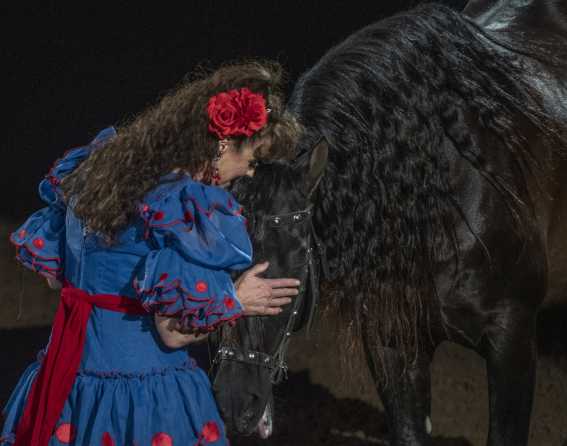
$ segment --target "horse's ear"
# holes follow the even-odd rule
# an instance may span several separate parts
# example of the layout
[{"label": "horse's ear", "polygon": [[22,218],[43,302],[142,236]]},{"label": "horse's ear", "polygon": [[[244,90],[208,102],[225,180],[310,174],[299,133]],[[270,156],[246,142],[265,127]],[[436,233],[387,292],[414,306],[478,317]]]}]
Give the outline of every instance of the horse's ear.
[{"label": "horse's ear", "polygon": [[307,155],[309,159],[308,165],[305,166],[306,170],[305,181],[305,190],[308,196],[310,197],[316,189],[324,174],[328,159],[328,143],[322,138]]}]

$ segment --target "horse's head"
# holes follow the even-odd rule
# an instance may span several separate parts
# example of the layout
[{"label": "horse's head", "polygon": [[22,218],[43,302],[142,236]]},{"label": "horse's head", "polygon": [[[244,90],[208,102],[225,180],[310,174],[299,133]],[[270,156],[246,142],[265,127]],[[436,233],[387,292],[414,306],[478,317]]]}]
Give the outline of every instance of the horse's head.
[{"label": "horse's head", "polygon": [[223,328],[216,350],[213,386],[219,408],[228,428],[241,434],[250,434],[256,429],[261,437],[266,438],[270,435],[273,411],[272,385],[279,382],[286,373],[285,355],[290,336],[308,323],[316,302],[317,288],[317,268],[314,248],[315,244],[311,221],[312,195],[324,171],[327,160],[327,145],[321,142],[310,153],[298,158],[293,164],[277,162],[264,164],[259,166],[253,179],[238,185],[234,192],[246,209],[255,252],[255,262],[270,261],[270,266],[265,277],[294,277],[300,280],[300,292],[279,316],[242,318],[234,327]]}]

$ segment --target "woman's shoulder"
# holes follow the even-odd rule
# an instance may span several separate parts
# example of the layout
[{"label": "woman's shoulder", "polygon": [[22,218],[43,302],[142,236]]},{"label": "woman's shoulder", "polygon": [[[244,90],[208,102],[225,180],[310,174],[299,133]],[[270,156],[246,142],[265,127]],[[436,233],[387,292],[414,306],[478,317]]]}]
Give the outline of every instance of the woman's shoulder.
[{"label": "woman's shoulder", "polygon": [[208,185],[192,179],[191,175],[185,174],[172,173],[162,177],[158,185],[146,194],[142,207],[147,206],[154,208],[156,205],[167,206],[175,203],[175,205],[189,201],[193,202],[205,209],[216,207],[221,203],[230,208],[234,206],[235,201],[232,195],[227,191],[219,187]]},{"label": "woman's shoulder", "polygon": [[95,151],[102,147],[117,135],[117,133],[114,127],[108,127],[99,132],[93,140],[87,144],[68,150],[58,159],[54,163],[45,177],[41,182],[39,186],[39,193],[42,200],[48,204],[63,204],[62,193],[60,189],[60,185],[63,179],[72,172]]},{"label": "woman's shoulder", "polygon": [[139,214],[144,224],[146,237],[151,237],[161,247],[173,245],[186,256],[191,258],[203,265],[227,268],[235,268],[242,264],[247,266],[251,258],[251,245],[246,229],[246,221],[242,214],[242,208],[232,197],[230,193],[221,188],[204,184],[193,180],[188,176],[165,176],[158,186],[147,195],[145,201],[140,203]]}]

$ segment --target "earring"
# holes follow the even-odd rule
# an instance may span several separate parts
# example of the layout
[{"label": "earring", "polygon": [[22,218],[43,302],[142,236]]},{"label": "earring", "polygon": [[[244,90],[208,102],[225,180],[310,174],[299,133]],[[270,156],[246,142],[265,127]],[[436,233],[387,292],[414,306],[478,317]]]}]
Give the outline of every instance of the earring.
[{"label": "earring", "polygon": [[213,168],[212,181],[214,185],[220,185],[221,179],[218,167],[216,164],[219,162],[222,156],[228,149],[228,139],[224,139],[219,141],[219,148],[215,157],[213,160]]}]

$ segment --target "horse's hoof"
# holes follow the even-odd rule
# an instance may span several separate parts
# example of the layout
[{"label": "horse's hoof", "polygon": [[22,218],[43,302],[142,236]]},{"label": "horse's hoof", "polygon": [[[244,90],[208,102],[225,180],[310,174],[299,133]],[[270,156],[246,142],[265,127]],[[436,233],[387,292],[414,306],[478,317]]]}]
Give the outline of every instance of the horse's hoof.
[{"label": "horse's hoof", "polygon": [[432,431],[432,424],[431,419],[428,415],[425,420],[425,425],[426,431],[428,435],[431,435]]}]

